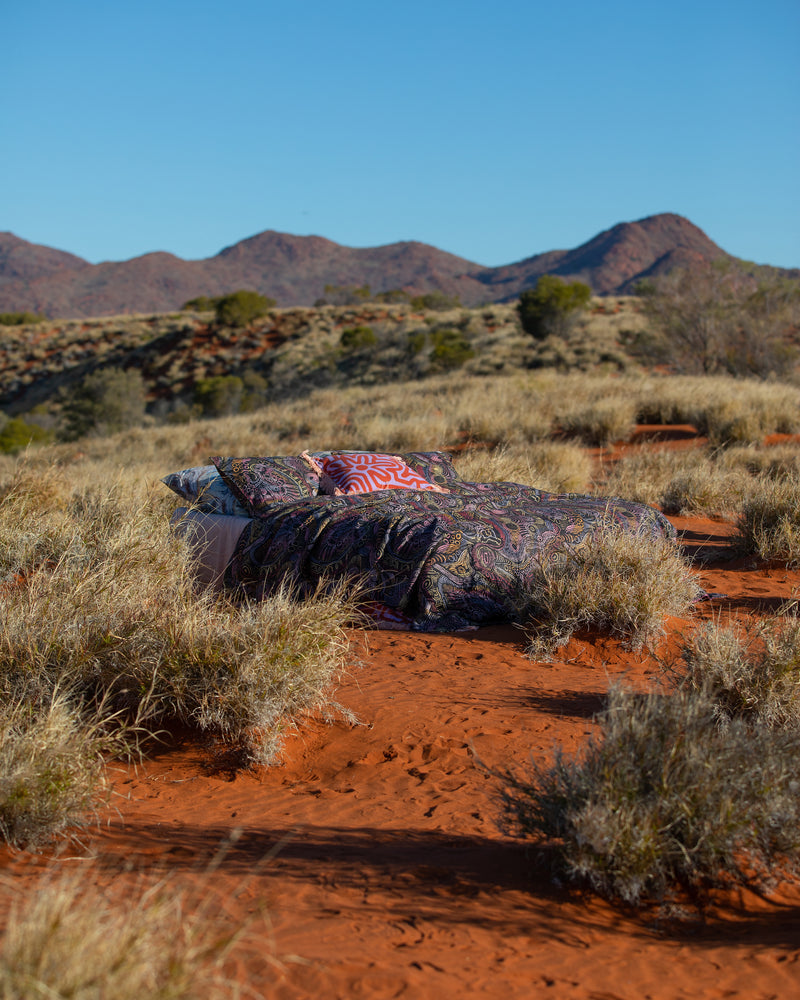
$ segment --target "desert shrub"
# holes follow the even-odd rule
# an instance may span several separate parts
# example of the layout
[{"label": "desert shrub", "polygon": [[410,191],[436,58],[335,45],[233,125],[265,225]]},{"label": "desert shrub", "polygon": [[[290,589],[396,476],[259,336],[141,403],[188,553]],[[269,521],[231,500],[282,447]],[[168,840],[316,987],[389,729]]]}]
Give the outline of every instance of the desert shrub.
[{"label": "desert shrub", "polygon": [[29,311],[19,311],[17,312],[8,312],[0,313],[0,325],[11,326],[25,325],[42,322],[48,318],[42,314],[33,313]]},{"label": "desert shrub", "polygon": [[244,382],[240,377],[232,375],[220,375],[201,379],[196,382],[193,391],[193,402],[199,407],[201,415],[205,417],[218,417],[238,412],[241,408],[244,390]]},{"label": "desert shrub", "polygon": [[62,440],[71,441],[91,434],[107,435],[142,422],[145,413],[146,399],[146,386],[140,373],[136,370],[124,370],[116,368],[106,368],[91,373],[63,397],[62,422],[59,434]]},{"label": "desert shrub", "polygon": [[474,351],[469,342],[460,330],[448,328],[439,328],[431,332],[430,337],[432,345],[430,359],[432,369],[436,371],[450,370],[462,366],[466,361],[474,356]]},{"label": "desert shrub", "polygon": [[55,692],[43,706],[33,705],[23,698],[4,699],[0,711],[0,838],[14,846],[32,848],[67,828],[83,825],[105,787],[103,754],[113,750],[119,740],[104,734],[72,706],[66,692]]},{"label": "desert shrub", "polygon": [[696,891],[715,884],[765,882],[780,864],[796,864],[800,845],[800,787],[795,774],[800,742],[799,732],[751,728],[739,719],[719,727],[714,703],[700,694],[683,690],[673,694],[638,694],[611,689],[607,707],[598,717],[599,735],[591,737],[583,756],[571,759],[558,749],[552,767],[534,763],[529,774],[502,773],[505,828],[523,838],[544,838],[555,845],[558,865],[568,876],[586,882],[597,891],[635,904],[646,897],[663,898],[678,884]]},{"label": "desert shrub", "polygon": [[276,305],[275,300],[254,291],[242,289],[220,297],[214,300],[215,316],[217,323],[223,326],[238,327],[244,327],[265,314]]},{"label": "desert shrub", "polygon": [[14,901],[0,945],[0,996],[5,1000],[38,1000],[46,998],[137,1000],[192,1000],[198,998],[217,1000],[234,995],[220,968],[236,937],[207,903],[191,905],[187,893],[168,880],[150,886],[142,885],[120,900],[87,884],[82,872],[58,876],[49,873],[41,878],[33,891]]},{"label": "desert shrub", "polygon": [[558,422],[563,431],[568,435],[578,437],[590,445],[606,446],[616,441],[627,440],[635,430],[636,406],[633,399],[619,395],[593,401],[589,405],[568,410],[559,416]]},{"label": "desert shrub", "polygon": [[401,289],[389,289],[374,294],[373,299],[376,302],[387,304],[409,303],[410,299],[409,293]]},{"label": "desert shrub", "polygon": [[544,275],[539,278],[535,288],[521,292],[518,308],[518,313],[523,330],[537,340],[543,340],[549,336],[566,337],[580,314],[588,308],[591,298],[591,289],[585,283],[578,281],[568,283],[555,275]]},{"label": "desert shrub", "polygon": [[512,613],[525,629],[531,656],[549,656],[557,647],[566,643],[574,632],[583,628],[601,629],[620,636],[635,650],[661,633],[664,615],[685,615],[700,592],[694,577],[672,540],[653,537],[645,531],[629,531],[611,521],[588,539],[585,545],[562,563],[543,568],[532,588],[513,595]]},{"label": "desert shrub", "polygon": [[761,559],[794,565],[800,561],[800,480],[759,480],[755,482],[743,503],[737,522],[736,532],[732,538],[732,545],[743,554],[756,555]]},{"label": "desert shrub", "polygon": [[785,371],[793,361],[793,353],[786,340],[787,333],[797,329],[800,292],[797,282],[786,281],[764,273],[751,274],[726,259],[687,269],[677,269],[648,283],[641,291],[645,313],[662,338],[673,364],[686,371],[701,371],[706,374],[723,371],[739,374],[765,375]]},{"label": "desert shrub", "polygon": [[52,433],[36,424],[30,424],[21,418],[14,417],[7,420],[0,428],[0,452],[6,454],[16,454],[32,444],[40,444],[52,440]]},{"label": "desert shrub", "polygon": [[343,350],[350,352],[372,347],[377,343],[377,338],[372,327],[364,325],[346,328],[342,332],[340,338],[340,344]]},{"label": "desert shrub", "polygon": [[435,290],[410,297],[410,303],[411,307],[416,310],[445,311],[461,307],[460,298],[456,295],[449,295],[441,291]]},{"label": "desert shrub", "polygon": [[181,306],[181,311],[190,311],[205,312],[214,310],[219,299],[218,298],[202,295],[189,300]]},{"label": "desert shrub", "polygon": [[372,297],[370,285],[366,283],[362,286],[329,284],[324,285],[324,296],[316,299],[313,306],[318,307],[326,305],[343,306],[358,305],[370,301]]},{"label": "desert shrub", "polygon": [[670,665],[670,673],[681,684],[711,700],[720,719],[725,722],[740,718],[753,725],[773,728],[800,727],[800,622],[794,618],[757,622],[747,626],[707,623],[693,632],[683,644],[679,661]]}]

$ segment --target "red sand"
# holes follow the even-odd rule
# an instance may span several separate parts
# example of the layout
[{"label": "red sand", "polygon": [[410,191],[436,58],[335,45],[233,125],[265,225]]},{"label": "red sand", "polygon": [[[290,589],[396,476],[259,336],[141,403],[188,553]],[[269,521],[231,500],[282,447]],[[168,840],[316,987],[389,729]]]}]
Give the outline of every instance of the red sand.
[{"label": "red sand", "polygon": [[[498,831],[497,783],[476,761],[491,767],[549,758],[556,743],[575,751],[584,743],[611,679],[648,686],[659,674],[653,659],[628,652],[608,636],[584,635],[572,640],[549,665],[525,657],[518,630],[499,626],[468,634],[353,633],[353,670],[338,689],[338,700],[359,715],[361,726],[311,720],[287,740],[284,764],[255,773],[235,771],[225,757],[186,733],[152,761],[115,772],[116,809],[57,865],[78,869],[107,892],[125,894],[143,873],[160,869],[214,897],[224,920],[252,922],[230,960],[229,972],[261,995],[282,1000],[352,998],[548,997],[623,1000],[674,998],[790,998],[800,991],[800,888],[780,887],[766,900],[748,893],[719,895],[708,912],[677,923],[648,908],[636,912],[553,882],[538,852]],[[728,598],[699,606],[696,620],[718,613],[757,614],[771,611],[800,584],[800,573],[720,562],[699,570],[703,586]],[[721,521],[675,518],[688,547],[721,547],[732,526]],[[4,852],[0,862],[23,885],[46,865],[40,857]],[[240,837],[211,871],[209,860],[234,829]],[[668,643],[692,624],[675,619],[666,622]]]}]

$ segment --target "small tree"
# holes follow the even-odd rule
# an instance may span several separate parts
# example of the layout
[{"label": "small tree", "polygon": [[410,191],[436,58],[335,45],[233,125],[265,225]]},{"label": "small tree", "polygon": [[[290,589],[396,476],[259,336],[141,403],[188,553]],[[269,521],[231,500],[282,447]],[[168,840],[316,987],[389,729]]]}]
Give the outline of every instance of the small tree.
[{"label": "small tree", "polygon": [[221,326],[243,327],[265,314],[276,305],[275,300],[250,290],[239,290],[214,300],[216,320]]},{"label": "small tree", "polygon": [[578,281],[568,283],[555,275],[544,275],[539,278],[535,288],[521,292],[518,313],[523,329],[537,340],[542,340],[551,335],[566,337],[580,314],[588,307],[591,297],[591,288],[585,283]]},{"label": "small tree", "polygon": [[241,407],[244,390],[244,381],[236,375],[219,375],[198,380],[194,388],[194,401],[200,408],[202,415],[206,417],[216,417],[238,413]]},{"label": "small tree", "polygon": [[140,424],[145,413],[146,389],[144,381],[139,371],[108,368],[91,373],[65,396],[62,411],[63,422],[60,435],[63,440],[73,440],[88,435],[98,435],[114,433],[127,427]]},{"label": "small tree", "polygon": [[708,374],[724,371],[734,374],[766,374],[780,371],[790,365],[793,358],[789,335],[797,332],[800,315],[800,285],[756,268],[751,274],[742,266],[723,259],[689,269],[677,269],[636,289],[643,299],[645,312],[662,341],[665,356],[680,370]]}]

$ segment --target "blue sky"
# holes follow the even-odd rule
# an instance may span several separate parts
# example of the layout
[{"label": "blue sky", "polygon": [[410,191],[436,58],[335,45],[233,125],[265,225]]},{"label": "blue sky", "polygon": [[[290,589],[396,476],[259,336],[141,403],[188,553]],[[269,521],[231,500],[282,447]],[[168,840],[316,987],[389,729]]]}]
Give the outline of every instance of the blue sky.
[{"label": "blue sky", "polygon": [[373,246],[412,238],[483,264],[499,265],[552,249],[574,247],[612,225],[664,211],[685,215],[728,252],[761,263],[800,267],[800,4],[795,0],[648,3],[613,0],[561,4],[524,0],[372,0],[223,0],[71,1],[8,1],[0,12],[4,54],[0,109],[0,229],[99,262],[163,249],[194,260],[265,229],[324,236],[348,246]]}]

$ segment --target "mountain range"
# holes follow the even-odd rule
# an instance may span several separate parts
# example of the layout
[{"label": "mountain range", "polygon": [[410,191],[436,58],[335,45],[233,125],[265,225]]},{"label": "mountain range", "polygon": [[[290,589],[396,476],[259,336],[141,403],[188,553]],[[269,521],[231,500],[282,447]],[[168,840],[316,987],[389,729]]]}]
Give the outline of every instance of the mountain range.
[{"label": "mountain range", "polygon": [[[401,288],[413,295],[434,290],[459,297],[465,305],[512,300],[546,273],[588,283],[596,295],[629,293],[639,280],[704,261],[731,257],[685,217],[665,212],[633,222],[619,223],[572,250],[554,250],[503,266],[488,268],[420,242],[407,241],[371,248],[346,247],[319,236],[297,236],[268,230],[243,240],[204,260],[186,260],[165,252],[150,253],[125,261],[94,264],[70,253],[29,242],[9,232],[0,232],[0,312],[27,311],[63,318],[174,311],[194,297],[220,295],[243,287],[273,297],[279,306],[311,305],[324,294],[325,285],[370,286],[372,293]],[[800,278],[800,270],[781,272]]]}]

